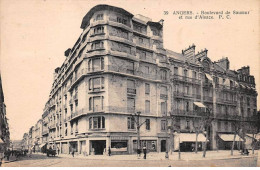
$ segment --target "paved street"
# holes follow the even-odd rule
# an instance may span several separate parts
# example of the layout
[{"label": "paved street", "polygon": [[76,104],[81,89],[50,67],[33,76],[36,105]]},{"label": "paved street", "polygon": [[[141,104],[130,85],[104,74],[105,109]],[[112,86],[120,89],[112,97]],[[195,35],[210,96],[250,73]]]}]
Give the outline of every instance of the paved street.
[{"label": "paved street", "polygon": [[[201,153],[196,154],[194,153],[183,153],[182,156],[189,155],[195,159],[190,158],[190,160],[185,159],[179,160],[171,160],[173,159],[168,160],[162,159],[163,154],[149,154],[147,160],[137,158],[136,155],[115,155],[110,157],[104,156],[89,156],[86,158],[80,157],[76,157],[72,158],[71,155],[63,155],[56,157],[48,157],[42,154],[33,154],[31,158],[26,156],[21,158],[17,161],[4,164],[3,163],[3,167],[72,167],[108,167],[149,167],[147,166],[156,167],[163,167],[174,166],[181,167],[185,166],[190,167],[202,166],[206,167],[208,166],[213,167],[217,166],[218,167],[228,166],[229,167],[257,167],[257,157],[259,160],[257,153],[253,156],[235,156],[227,158],[223,157],[214,158],[209,155],[216,155],[215,152],[208,152],[208,158],[201,158]],[[220,156],[228,152],[219,152]],[[176,155],[179,153],[173,153]],[[200,157],[200,159],[197,158]]]}]

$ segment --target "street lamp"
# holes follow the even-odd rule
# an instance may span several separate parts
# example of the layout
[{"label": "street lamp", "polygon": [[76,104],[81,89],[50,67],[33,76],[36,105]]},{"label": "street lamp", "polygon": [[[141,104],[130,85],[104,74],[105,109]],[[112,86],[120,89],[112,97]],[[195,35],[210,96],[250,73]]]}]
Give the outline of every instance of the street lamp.
[{"label": "street lamp", "polygon": [[140,118],[141,112],[139,111],[137,112],[133,115],[132,113],[132,117],[136,116],[137,117],[137,121],[134,117],[135,124],[136,122],[137,132],[137,150],[139,153],[140,149],[140,127],[145,123],[147,122],[145,121],[140,124]]}]

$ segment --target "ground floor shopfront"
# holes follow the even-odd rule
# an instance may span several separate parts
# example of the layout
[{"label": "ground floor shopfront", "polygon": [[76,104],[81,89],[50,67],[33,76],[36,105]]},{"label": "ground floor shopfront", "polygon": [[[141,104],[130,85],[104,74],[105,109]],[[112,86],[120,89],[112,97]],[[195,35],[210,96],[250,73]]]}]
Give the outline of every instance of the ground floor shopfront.
[{"label": "ground floor shopfront", "polygon": [[[136,134],[132,133],[133,134],[127,133],[104,133],[99,135],[95,134],[96,135],[81,135],[76,138],[65,139],[53,141],[54,142],[49,143],[48,147],[50,146],[54,149],[59,150],[59,153],[66,154],[70,154],[73,152],[77,155],[85,155],[83,156],[92,155],[108,155],[108,150],[110,149],[112,154],[116,155],[121,154],[133,154],[137,152],[137,138]],[[181,151],[194,151],[195,147],[196,139],[197,137],[198,146],[198,150],[202,150],[203,144],[206,140],[205,134],[200,134],[196,137],[196,133],[179,133],[172,136],[168,135],[168,139],[165,135],[167,134],[158,134],[158,136],[140,136],[140,148],[146,147],[148,152],[165,152],[167,149],[166,147],[168,146],[168,151],[175,151],[179,150],[179,146]],[[209,139],[207,143],[210,143]]]},{"label": "ground floor shopfront", "polygon": [[[73,151],[77,155],[108,155],[108,151],[110,148],[112,154],[133,154],[137,152],[137,137],[133,135],[124,135],[114,133],[116,134],[104,135],[82,135],[77,138],[72,138],[68,139],[56,140],[49,142],[48,147],[50,147],[63,154],[71,154]],[[146,147],[148,152],[162,152],[166,150],[166,138],[147,136],[140,136],[140,148]]]}]

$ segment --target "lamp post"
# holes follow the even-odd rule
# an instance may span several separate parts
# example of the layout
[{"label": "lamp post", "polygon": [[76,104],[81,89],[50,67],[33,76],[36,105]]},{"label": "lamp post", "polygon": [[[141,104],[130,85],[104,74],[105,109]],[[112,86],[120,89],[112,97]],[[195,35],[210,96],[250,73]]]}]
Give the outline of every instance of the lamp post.
[{"label": "lamp post", "polygon": [[139,111],[137,112],[133,115],[132,116],[132,117],[136,116],[137,117],[137,121],[134,117],[135,124],[136,122],[137,132],[137,150],[140,151],[140,127],[145,123],[147,122],[145,121],[140,124],[140,118],[141,112]]}]

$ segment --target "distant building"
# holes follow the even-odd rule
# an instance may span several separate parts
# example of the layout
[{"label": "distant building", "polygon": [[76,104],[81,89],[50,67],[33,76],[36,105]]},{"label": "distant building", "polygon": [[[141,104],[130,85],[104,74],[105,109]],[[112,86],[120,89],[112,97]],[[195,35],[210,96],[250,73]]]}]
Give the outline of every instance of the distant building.
[{"label": "distant building", "polygon": [[[168,128],[179,127],[170,132],[178,131],[181,145],[184,149],[190,148],[195,141],[195,124],[198,123],[197,118],[202,117],[197,113],[202,112],[210,114],[213,118],[207,131],[209,138],[209,148],[214,149],[223,147],[220,143],[229,142],[235,130],[232,125],[239,120],[244,126],[249,127],[251,123],[255,121],[257,93],[255,89],[255,79],[250,73],[249,67],[244,67],[236,71],[230,69],[230,64],[228,58],[224,58],[218,61],[214,62],[209,58],[206,49],[195,54],[195,44],[179,53],[163,48],[163,20],[154,23],[150,18],[139,15],[134,16],[124,9],[106,5],[97,5],[86,14],[82,21],[81,27],[83,31],[74,46],[65,51],[66,58],[63,64],[54,70],[54,79],[48,101],[46,103],[42,117],[42,141],[53,148],[59,148],[61,153],[68,154],[73,150],[79,154],[106,154],[109,146],[113,154],[130,154],[137,151],[137,126],[135,113],[140,112],[140,124],[143,124],[140,129],[141,146],[146,146],[150,152],[164,152],[171,143],[173,148],[178,145],[177,135],[173,138],[169,133]],[[205,140],[205,135],[199,134],[200,141]],[[175,119],[170,121],[170,115]],[[238,136],[238,141],[243,139]],[[202,129],[200,133],[207,130]],[[166,142],[168,138],[170,142]]]},{"label": "distant building", "polygon": [[9,129],[8,120],[6,116],[6,107],[4,99],[4,95],[2,86],[1,73],[0,75],[0,153],[2,153],[9,147],[10,143],[10,134]]}]

